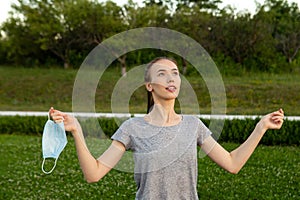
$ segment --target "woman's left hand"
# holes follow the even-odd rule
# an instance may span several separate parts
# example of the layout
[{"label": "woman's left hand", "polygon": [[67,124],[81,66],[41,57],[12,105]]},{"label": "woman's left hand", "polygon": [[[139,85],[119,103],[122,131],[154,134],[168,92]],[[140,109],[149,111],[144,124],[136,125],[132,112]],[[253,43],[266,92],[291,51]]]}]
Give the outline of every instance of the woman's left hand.
[{"label": "woman's left hand", "polygon": [[284,119],[284,111],[281,109],[279,109],[279,110],[269,114],[265,116],[260,120],[259,124],[261,124],[264,129],[280,129],[282,126]]}]

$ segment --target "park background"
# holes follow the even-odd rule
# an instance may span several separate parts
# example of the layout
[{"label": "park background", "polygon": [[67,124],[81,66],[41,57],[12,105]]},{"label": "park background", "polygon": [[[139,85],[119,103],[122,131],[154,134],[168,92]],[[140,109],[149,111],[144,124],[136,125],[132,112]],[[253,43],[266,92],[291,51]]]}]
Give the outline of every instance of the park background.
[{"label": "park background", "polygon": [[[130,1],[122,6],[110,1],[104,2],[81,0],[72,1],[66,0],[28,0],[12,5],[11,15],[1,26],[0,51],[0,111],[47,111],[50,106],[66,111],[72,111],[72,90],[77,71],[83,61],[90,51],[103,41],[118,33],[135,28],[146,27],[162,27],[178,31],[187,35],[203,46],[217,65],[222,75],[226,90],[227,102],[227,114],[238,115],[262,115],[282,107],[287,116],[300,116],[300,90],[300,13],[298,4],[280,0],[267,0],[262,4],[258,4],[255,13],[245,11],[237,12],[231,7],[219,8],[220,0],[204,0],[200,1],[186,0],[145,0],[143,5]],[[7,117],[0,117],[1,145],[1,155],[0,168],[1,180],[0,199],[133,199],[136,190],[132,174],[114,170],[97,184],[87,184],[83,179],[77,160],[72,137],[68,137],[69,143],[60,158],[57,168],[52,175],[45,176],[40,169],[42,159],[41,148],[41,137],[43,126],[48,117]],[[268,131],[262,142],[239,175],[230,175],[215,165],[208,158],[199,159],[199,196],[203,199],[297,199],[300,195],[300,159],[299,152],[300,124],[295,121],[286,121],[281,131]],[[95,99],[97,113],[111,113],[111,96],[115,83],[132,68],[148,62],[153,58],[159,56],[170,56],[177,59],[181,72],[188,80],[197,94],[201,114],[209,114],[211,110],[210,97],[204,81],[200,77],[196,70],[187,61],[176,55],[156,49],[143,49],[117,57],[114,63],[106,70],[99,83]],[[220,139],[225,148],[231,150],[245,139],[254,127],[257,120],[227,120]],[[146,94],[144,88],[139,88],[130,99],[130,113],[144,113],[146,108]],[[111,120],[98,119],[109,136],[117,127]]]}]

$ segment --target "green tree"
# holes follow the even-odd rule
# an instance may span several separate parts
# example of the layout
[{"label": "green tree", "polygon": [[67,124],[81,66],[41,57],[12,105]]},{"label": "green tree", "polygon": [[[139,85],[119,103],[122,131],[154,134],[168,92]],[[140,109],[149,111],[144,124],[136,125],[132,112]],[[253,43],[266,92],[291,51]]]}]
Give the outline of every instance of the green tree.
[{"label": "green tree", "polygon": [[182,7],[194,7],[196,6],[203,11],[208,11],[213,12],[217,10],[219,10],[218,5],[218,4],[222,2],[222,0],[177,0],[177,8],[180,9]]},{"label": "green tree", "polygon": [[[27,1],[23,0],[19,0],[19,4],[12,5],[13,10],[13,14],[10,18],[4,25],[4,30],[10,42],[18,44],[21,50],[15,48],[14,53],[20,57],[29,55],[33,49],[37,52],[50,52],[63,62],[65,69],[69,67],[72,61],[81,55],[81,59],[94,47],[104,39],[122,30],[121,8],[114,3],[109,1],[104,4],[86,0],[78,0],[74,1],[70,0],[31,0]],[[23,46],[28,46],[28,48],[23,48]]]},{"label": "green tree", "polygon": [[298,53],[300,48],[300,12],[299,8],[295,2],[289,5],[287,1],[281,0],[278,1],[270,0],[267,3],[266,7],[268,7],[270,14],[273,15],[274,32],[273,34],[277,42],[277,47],[280,52],[284,55],[289,63],[291,63]]},{"label": "green tree", "polygon": [[[178,31],[187,35],[195,40],[205,49],[210,53],[211,48],[211,44],[209,40],[209,39],[211,32],[211,22],[214,17],[211,13],[204,11],[201,10],[198,5],[195,5],[191,7],[187,6],[183,6],[179,7],[173,15],[169,25],[170,28]],[[187,70],[188,64],[182,57],[182,61],[183,73],[185,74]],[[183,49],[182,47],[181,51],[185,51],[184,47]],[[182,52],[183,56],[187,52]]]},{"label": "green tree", "polygon": [[264,38],[258,45],[257,43],[255,51],[256,53],[256,58],[263,66],[263,63],[269,65],[265,67],[272,69],[282,69],[286,66],[292,67],[291,62],[296,58],[299,53],[300,43],[300,13],[299,9],[296,4],[292,3],[291,6],[286,0],[267,0],[264,5],[259,8],[257,13],[254,17],[254,21],[258,23],[261,28],[260,35]]},{"label": "green tree", "polygon": [[[75,55],[83,54],[84,56],[88,54],[94,47],[98,45],[106,39],[116,34],[125,30],[126,26],[124,25],[123,14],[122,8],[112,1],[108,1],[104,3],[95,3],[84,0],[81,4],[77,3],[76,6],[72,6],[66,11],[66,19],[69,27],[75,27],[69,30],[72,38],[76,39],[78,44],[73,46],[72,48],[75,52]],[[122,63],[118,56],[116,54],[116,58]]]},{"label": "green tree", "polygon": [[[128,30],[136,28],[147,27],[167,27],[167,25],[170,20],[170,15],[169,10],[167,6],[162,4],[150,1],[141,7],[136,3],[131,0],[123,7],[123,14],[124,24],[126,25],[126,29]],[[122,75],[126,75],[126,69],[128,61],[127,60],[128,56],[131,61],[131,64],[139,64],[143,63],[143,61],[147,62],[153,58],[153,54],[160,53],[160,50],[146,49],[142,49],[144,50],[139,50],[135,52],[123,55],[118,59],[121,64],[122,71]],[[130,43],[135,41],[125,41],[127,46],[134,45]]]},{"label": "green tree", "polygon": [[155,4],[150,4],[150,3],[142,7],[140,7],[135,3],[133,1],[129,1],[127,5],[125,5],[124,10],[124,17],[127,28],[128,29],[144,27],[167,27],[167,24],[171,17],[167,6],[154,3]]},{"label": "green tree", "polygon": [[220,22],[224,24],[218,24],[218,26],[213,28],[214,34],[221,36],[217,41],[218,48],[222,50],[223,54],[230,57],[237,63],[244,64],[245,59],[254,53],[253,52],[254,46],[258,39],[254,24],[249,13],[245,13],[237,16],[229,16],[225,21],[225,17]]},{"label": "green tree", "polygon": [[2,30],[5,36],[1,41],[6,44],[6,59],[8,63],[13,63],[19,65],[29,65],[38,64],[44,60],[47,56],[40,51],[39,45],[35,42],[39,35],[30,31],[29,25],[24,23],[22,19],[18,17],[10,17],[2,26]]},{"label": "green tree", "polygon": [[1,65],[9,63],[8,62],[8,46],[7,41],[1,34],[0,36],[0,63]]}]

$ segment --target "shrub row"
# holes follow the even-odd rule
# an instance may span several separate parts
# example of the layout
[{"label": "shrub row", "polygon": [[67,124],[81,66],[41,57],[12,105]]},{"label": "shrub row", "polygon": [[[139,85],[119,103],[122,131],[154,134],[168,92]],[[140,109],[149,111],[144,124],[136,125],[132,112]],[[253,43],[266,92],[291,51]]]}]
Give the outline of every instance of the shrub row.
[{"label": "shrub row", "polygon": [[[300,146],[300,121],[285,120],[283,125],[280,130],[268,130],[260,142],[260,144],[269,145],[295,145]],[[247,139],[254,129],[256,125],[260,119],[258,118],[256,119],[250,119],[240,120],[242,119],[225,120],[223,128],[221,134],[218,139],[218,141],[225,142],[243,143]],[[201,120],[207,125],[209,124],[209,120]]]},{"label": "shrub row", "polygon": [[[44,126],[48,119],[48,117],[34,116],[0,116],[0,134],[14,134],[37,135],[42,135],[43,133]],[[107,136],[110,136],[117,130],[118,126],[115,120],[110,118],[100,118],[95,120],[94,117],[89,119],[80,119],[81,125],[86,135],[93,135],[97,134],[100,136],[101,133],[94,133],[98,131],[100,126],[102,130]],[[120,123],[125,120],[121,118]],[[95,121],[98,123],[96,125]]]},{"label": "shrub row", "polygon": [[[38,135],[42,135],[44,125],[47,121],[47,117],[31,117],[9,116],[2,116],[0,119],[0,134],[15,134]],[[286,120],[284,124],[280,130],[269,130],[264,136],[261,141],[261,144],[270,145],[295,145],[299,146],[300,142],[300,121],[292,121]],[[254,130],[255,126],[259,119],[247,119],[243,120],[237,119],[232,120],[225,120],[223,128],[221,134],[218,138],[218,141],[224,142],[228,142],[241,143],[246,140],[249,135]],[[125,119],[120,120],[116,121],[114,119],[106,118],[100,118],[96,120],[94,119],[85,119],[82,125],[85,135],[97,135],[100,137],[99,126],[100,123],[101,128],[107,137],[109,137],[118,129],[118,124],[122,123]],[[211,121],[202,119],[202,120],[208,127],[210,122]]]}]

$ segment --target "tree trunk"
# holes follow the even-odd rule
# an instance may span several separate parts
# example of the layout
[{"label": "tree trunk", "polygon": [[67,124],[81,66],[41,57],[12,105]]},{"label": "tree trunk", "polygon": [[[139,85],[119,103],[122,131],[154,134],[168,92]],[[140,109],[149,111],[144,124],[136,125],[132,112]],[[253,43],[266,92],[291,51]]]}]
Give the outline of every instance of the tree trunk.
[{"label": "tree trunk", "polygon": [[186,74],[187,70],[187,63],[185,59],[183,58],[182,57],[182,62],[183,72],[182,72],[184,76]]},{"label": "tree trunk", "polygon": [[123,77],[126,76],[126,55],[124,55],[120,57],[119,56],[118,60],[121,64],[121,74]]},{"label": "tree trunk", "polygon": [[121,73],[124,78],[126,75],[126,64],[124,64],[122,63]]},{"label": "tree trunk", "polygon": [[69,67],[69,63],[68,62],[64,62],[64,69],[68,69]]}]

